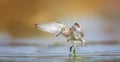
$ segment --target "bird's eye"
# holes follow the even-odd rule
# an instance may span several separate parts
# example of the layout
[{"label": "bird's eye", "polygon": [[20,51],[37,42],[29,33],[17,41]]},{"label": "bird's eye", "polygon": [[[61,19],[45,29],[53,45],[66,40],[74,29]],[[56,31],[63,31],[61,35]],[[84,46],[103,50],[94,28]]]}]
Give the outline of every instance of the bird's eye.
[{"label": "bird's eye", "polygon": [[62,30],[65,31],[65,29]]}]

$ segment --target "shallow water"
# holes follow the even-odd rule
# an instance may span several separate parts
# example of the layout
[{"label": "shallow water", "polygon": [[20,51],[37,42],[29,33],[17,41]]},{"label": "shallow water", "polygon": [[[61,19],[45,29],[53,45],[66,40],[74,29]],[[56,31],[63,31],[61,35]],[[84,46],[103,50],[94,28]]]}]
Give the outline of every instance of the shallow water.
[{"label": "shallow water", "polygon": [[75,57],[72,53],[72,56],[70,57],[69,48],[68,46],[50,47],[46,47],[42,48],[44,47],[34,46],[0,46],[0,62],[102,62],[100,61],[105,62],[120,62],[120,48],[119,50],[120,45],[118,44],[114,45],[95,45],[81,46],[76,48],[76,51],[77,53]]}]

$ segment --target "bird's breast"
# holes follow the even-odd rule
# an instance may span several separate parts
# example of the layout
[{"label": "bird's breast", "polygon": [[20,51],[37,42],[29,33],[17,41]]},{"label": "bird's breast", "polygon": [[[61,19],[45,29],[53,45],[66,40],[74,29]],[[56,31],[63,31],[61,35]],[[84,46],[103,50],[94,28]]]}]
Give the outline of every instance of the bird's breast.
[{"label": "bird's breast", "polygon": [[74,36],[70,34],[68,35],[62,35],[65,37],[70,40],[75,40]]}]

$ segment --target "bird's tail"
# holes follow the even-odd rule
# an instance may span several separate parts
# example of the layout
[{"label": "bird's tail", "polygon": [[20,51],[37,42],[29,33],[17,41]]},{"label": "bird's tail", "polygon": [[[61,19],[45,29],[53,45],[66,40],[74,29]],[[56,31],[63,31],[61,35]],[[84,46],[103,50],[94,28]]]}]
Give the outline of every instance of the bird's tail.
[{"label": "bird's tail", "polygon": [[81,43],[81,44],[85,45],[85,41],[84,37],[80,37],[82,38],[79,38],[79,40]]},{"label": "bird's tail", "polygon": [[81,42],[84,46],[86,41],[84,38],[81,38]]}]

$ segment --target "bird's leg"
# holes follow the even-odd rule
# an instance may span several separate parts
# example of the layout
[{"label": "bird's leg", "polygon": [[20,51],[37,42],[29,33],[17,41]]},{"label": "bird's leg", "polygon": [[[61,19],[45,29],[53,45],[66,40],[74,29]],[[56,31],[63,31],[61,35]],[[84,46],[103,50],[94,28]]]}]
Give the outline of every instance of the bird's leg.
[{"label": "bird's leg", "polygon": [[70,52],[69,56],[70,58],[72,54],[71,53],[73,46],[70,47]]},{"label": "bird's leg", "polygon": [[76,51],[75,50],[77,42],[75,40],[74,44],[73,48],[74,46],[73,53],[76,57]]},{"label": "bird's leg", "polygon": [[75,47],[74,45],[73,54],[75,58],[76,56],[76,54]]},{"label": "bird's leg", "polygon": [[73,54],[76,54],[75,47],[73,50]]},{"label": "bird's leg", "polygon": [[70,47],[70,53],[72,50],[73,46]]},{"label": "bird's leg", "polygon": [[74,58],[76,57],[76,52],[74,48],[73,52],[74,56],[73,54]]}]

